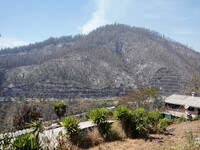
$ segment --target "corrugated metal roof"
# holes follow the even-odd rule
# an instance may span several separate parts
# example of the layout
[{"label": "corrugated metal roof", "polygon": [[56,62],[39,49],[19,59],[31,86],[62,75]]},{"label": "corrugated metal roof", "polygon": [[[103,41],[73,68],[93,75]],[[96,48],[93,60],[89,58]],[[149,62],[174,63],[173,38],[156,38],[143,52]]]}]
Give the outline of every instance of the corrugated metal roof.
[{"label": "corrugated metal roof", "polygon": [[165,103],[177,104],[178,105],[189,106],[193,107],[200,108],[200,97],[196,97],[183,95],[178,95],[174,94],[170,96],[165,99]]}]

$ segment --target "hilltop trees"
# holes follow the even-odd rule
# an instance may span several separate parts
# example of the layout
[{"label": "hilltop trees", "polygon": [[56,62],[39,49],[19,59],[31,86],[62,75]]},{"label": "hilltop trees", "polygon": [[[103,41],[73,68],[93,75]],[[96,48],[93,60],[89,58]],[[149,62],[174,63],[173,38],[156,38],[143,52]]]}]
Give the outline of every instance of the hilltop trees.
[{"label": "hilltop trees", "polygon": [[150,87],[152,88],[143,89],[139,91],[136,91],[132,92],[129,94],[122,97],[118,98],[118,102],[121,106],[122,105],[126,106],[132,109],[140,107],[143,107],[149,110],[155,109],[158,108],[158,109],[162,107],[162,99],[160,95],[159,90],[158,88]]}]

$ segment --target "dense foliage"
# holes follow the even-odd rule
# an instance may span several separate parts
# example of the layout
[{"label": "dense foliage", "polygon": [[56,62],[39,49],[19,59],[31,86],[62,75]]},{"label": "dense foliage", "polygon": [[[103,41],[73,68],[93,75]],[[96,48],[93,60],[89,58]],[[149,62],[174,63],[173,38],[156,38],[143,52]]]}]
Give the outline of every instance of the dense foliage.
[{"label": "dense foliage", "polygon": [[146,137],[147,137],[149,133],[154,132],[161,132],[165,131],[166,127],[171,123],[170,120],[164,118],[163,120],[162,117],[161,112],[157,110],[148,112],[147,111],[145,108],[138,108],[132,111],[128,108],[124,106],[119,106],[115,111],[115,117],[121,122],[122,126],[123,129],[127,137],[137,138]]},{"label": "dense foliage", "polygon": [[158,132],[160,130],[158,126],[159,122],[162,117],[162,113],[160,111],[156,110],[152,111],[150,111],[147,116],[148,120],[148,124],[149,128],[152,132]]},{"label": "dense foliage", "polygon": [[139,109],[135,109],[132,113],[133,113],[133,123],[132,125],[134,126],[133,131],[133,137],[144,137],[148,136],[149,132],[148,129],[149,124],[148,123],[148,114],[146,110],[147,109],[141,108],[137,108]]}]

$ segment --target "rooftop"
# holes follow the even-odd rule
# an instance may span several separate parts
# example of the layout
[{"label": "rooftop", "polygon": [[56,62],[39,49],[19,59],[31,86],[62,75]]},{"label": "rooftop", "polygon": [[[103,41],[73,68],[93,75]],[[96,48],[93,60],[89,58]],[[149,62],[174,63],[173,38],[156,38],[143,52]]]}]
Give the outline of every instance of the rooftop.
[{"label": "rooftop", "polygon": [[179,105],[188,106],[199,108],[200,108],[200,97],[190,96],[182,95],[178,95],[174,94],[170,96],[165,99],[165,103],[175,104]]}]

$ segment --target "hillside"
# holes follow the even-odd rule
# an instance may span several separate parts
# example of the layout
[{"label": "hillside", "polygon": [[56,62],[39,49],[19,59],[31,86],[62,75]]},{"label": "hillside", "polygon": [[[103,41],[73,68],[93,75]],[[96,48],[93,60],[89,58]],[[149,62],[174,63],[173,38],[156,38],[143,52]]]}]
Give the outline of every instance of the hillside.
[{"label": "hillside", "polygon": [[200,135],[199,129],[199,125],[200,121],[191,121],[193,122],[186,121],[188,122],[183,122],[179,124],[173,124],[168,127],[169,132],[171,130],[170,134],[151,134],[149,139],[126,139],[122,141],[117,141],[108,143],[104,143],[92,148],[89,149],[91,150],[125,150],[123,149],[130,150],[197,150],[199,149],[199,145],[194,145],[191,140],[193,140],[190,138],[198,138]]},{"label": "hillside", "polygon": [[189,48],[181,44],[168,39],[156,32],[147,29],[127,26],[125,25],[115,24],[101,27],[93,31],[89,35],[71,37],[51,38],[49,40],[24,47],[22,47],[0,51],[0,84],[1,96],[14,96],[37,97],[88,97],[93,96],[97,97],[108,96],[115,96],[122,95],[131,91],[147,86],[155,86],[161,88],[163,94],[167,95],[169,94],[182,92],[190,79],[194,73],[200,73],[200,53],[196,52]]}]

